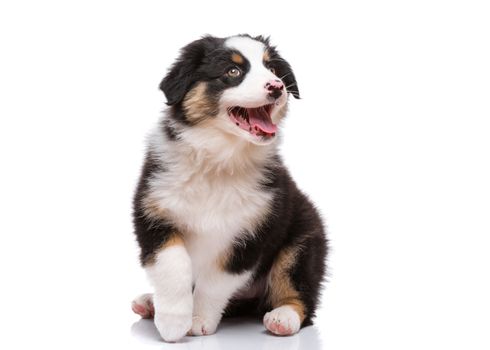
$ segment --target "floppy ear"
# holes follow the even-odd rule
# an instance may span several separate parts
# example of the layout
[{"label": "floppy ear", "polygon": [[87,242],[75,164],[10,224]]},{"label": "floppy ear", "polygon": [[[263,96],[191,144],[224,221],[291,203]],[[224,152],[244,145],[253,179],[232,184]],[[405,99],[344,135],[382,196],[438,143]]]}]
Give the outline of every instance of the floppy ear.
[{"label": "floppy ear", "polygon": [[287,65],[286,74],[287,74],[282,80],[286,86],[286,91],[292,94],[295,98],[299,99],[300,98],[299,93],[298,83],[296,81],[296,77],[295,77],[290,65],[285,60],[283,64]]},{"label": "floppy ear", "polygon": [[292,94],[298,100],[300,97],[298,85],[293,71],[289,63],[281,57],[274,46],[269,46],[269,38],[257,37],[268,46],[268,50],[270,54],[272,63],[274,61],[274,65],[277,69],[278,75],[285,84],[287,92]]},{"label": "floppy ear", "polygon": [[207,46],[212,38],[208,37],[204,37],[189,44],[182,49],[179,57],[160,84],[160,88],[165,94],[167,101],[167,105],[174,105],[181,102],[186,94],[198,78],[197,71],[205,55]]},{"label": "floppy ear", "polygon": [[281,72],[284,72],[282,80],[286,85],[286,91],[292,94],[296,99],[300,99],[300,97],[298,85],[293,71],[289,63],[283,59],[281,59],[278,63]]}]

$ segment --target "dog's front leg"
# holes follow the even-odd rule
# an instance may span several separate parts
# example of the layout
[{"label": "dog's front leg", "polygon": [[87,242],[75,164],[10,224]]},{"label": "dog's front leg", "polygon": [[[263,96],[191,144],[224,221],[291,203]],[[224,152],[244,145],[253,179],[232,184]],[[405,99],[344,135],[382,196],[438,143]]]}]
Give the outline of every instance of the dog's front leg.
[{"label": "dog's front leg", "polygon": [[164,340],[170,342],[176,341],[183,337],[190,330],[192,323],[192,310],[193,306],[192,291],[192,275],[191,260],[185,247],[184,242],[177,234],[166,242],[155,254],[152,262],[145,264],[145,269],[154,288],[154,293],[153,302],[155,310],[154,321],[157,329]]},{"label": "dog's front leg", "polygon": [[230,299],[234,293],[246,284],[252,274],[249,271],[241,274],[232,274],[224,271],[214,266],[204,271],[203,271],[197,279],[194,291],[194,302],[193,319],[191,333],[193,335],[207,335],[215,333],[224,311]]}]

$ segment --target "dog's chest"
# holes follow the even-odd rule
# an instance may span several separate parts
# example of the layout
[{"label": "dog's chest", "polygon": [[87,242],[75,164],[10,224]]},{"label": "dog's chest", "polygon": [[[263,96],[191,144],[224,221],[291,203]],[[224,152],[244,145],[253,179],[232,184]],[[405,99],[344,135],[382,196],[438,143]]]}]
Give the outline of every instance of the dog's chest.
[{"label": "dog's chest", "polygon": [[153,181],[152,192],[158,199],[159,206],[169,215],[171,219],[185,234],[192,235],[207,236],[211,239],[224,241],[246,231],[252,231],[257,226],[267,213],[273,194],[260,187],[265,175],[255,169],[234,173],[206,171],[191,163],[184,163],[162,173]]}]

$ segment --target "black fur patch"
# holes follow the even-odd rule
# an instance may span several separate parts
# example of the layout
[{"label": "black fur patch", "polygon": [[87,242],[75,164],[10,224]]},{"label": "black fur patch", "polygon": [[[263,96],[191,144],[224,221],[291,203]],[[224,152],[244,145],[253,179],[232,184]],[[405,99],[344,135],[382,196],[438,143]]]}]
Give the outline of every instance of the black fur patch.
[{"label": "black fur patch", "polygon": [[202,73],[201,66],[205,58],[209,57],[210,53],[213,52],[222,46],[224,39],[206,36],[189,44],[181,50],[181,54],[160,84],[160,88],[166,96],[168,105],[174,105],[182,102],[185,95],[192,87],[196,82],[207,79]]},{"label": "black fur patch", "polygon": [[148,191],[148,183],[153,173],[164,171],[163,165],[159,162],[148,152],[143,167],[142,172],[133,201],[133,221],[136,237],[140,247],[140,260],[142,265],[150,263],[155,253],[167,240],[171,235],[175,231],[171,224],[162,219],[148,218],[145,214],[143,204],[143,200]]},{"label": "black fur patch", "polygon": [[176,141],[178,139],[178,135],[177,132],[173,126],[171,125],[170,124],[168,119],[165,119],[162,124],[162,127],[164,132],[168,139],[172,141]]}]

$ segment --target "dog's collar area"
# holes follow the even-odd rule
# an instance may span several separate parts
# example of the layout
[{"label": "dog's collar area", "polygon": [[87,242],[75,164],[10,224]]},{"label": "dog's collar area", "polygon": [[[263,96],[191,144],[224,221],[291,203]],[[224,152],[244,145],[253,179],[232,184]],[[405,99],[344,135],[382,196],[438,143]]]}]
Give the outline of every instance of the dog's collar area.
[{"label": "dog's collar area", "polygon": [[228,114],[231,119],[237,126],[255,136],[260,137],[266,137],[270,138],[275,136],[277,129],[277,125],[272,122],[271,116],[271,112],[274,107],[274,104],[268,104],[254,108],[248,108],[237,106],[228,108]]}]

